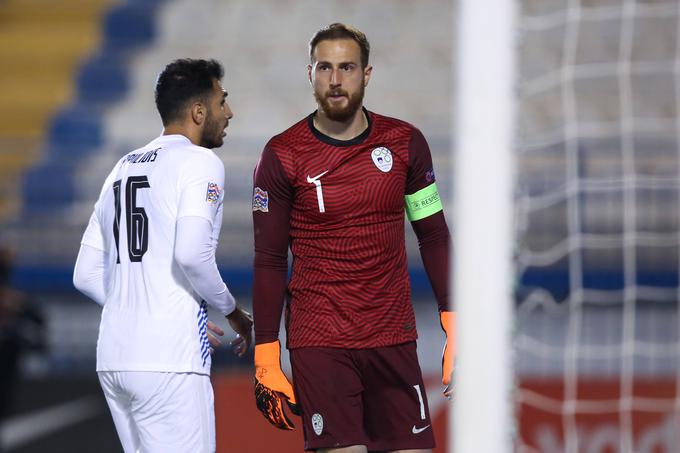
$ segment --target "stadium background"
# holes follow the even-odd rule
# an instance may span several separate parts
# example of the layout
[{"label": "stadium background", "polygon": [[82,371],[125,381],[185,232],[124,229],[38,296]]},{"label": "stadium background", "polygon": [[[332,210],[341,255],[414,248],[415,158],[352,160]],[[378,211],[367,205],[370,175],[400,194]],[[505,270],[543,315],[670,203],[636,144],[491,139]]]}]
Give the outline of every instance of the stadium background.
[{"label": "stadium background", "polygon": [[[223,62],[226,72],[224,83],[234,115],[224,147],[216,151],[227,168],[224,219],[217,260],[225,280],[242,304],[250,306],[252,247],[250,198],[252,170],[267,139],[314,110],[314,101],[306,78],[307,42],[315,30],[336,20],[354,24],[366,32],[372,44],[371,62],[375,68],[365,102],[369,109],[407,120],[421,128],[431,144],[444,200],[449,200],[449,148],[452,5],[445,1],[283,1],[210,0],[198,2],[183,0],[1,0],[0,5],[0,53],[4,62],[0,86],[0,226],[0,244],[14,251],[12,285],[26,294],[35,316],[25,315],[11,327],[32,342],[21,350],[19,378],[12,388],[12,404],[0,430],[0,441],[7,451],[22,453],[37,451],[90,452],[121,451],[96,380],[93,364],[100,308],[73,290],[71,275],[81,236],[105,176],[119,156],[149,141],[162,131],[153,101],[154,78],[167,62],[180,57],[213,57]],[[251,452],[274,451],[302,451],[301,433],[279,433],[257,413],[251,393],[251,356],[237,361],[226,348],[213,356],[218,428],[218,451]],[[445,432],[444,403],[437,380],[442,340],[435,304],[421,265],[414,236],[408,229],[420,338],[419,348],[440,443]],[[211,313],[211,318],[226,328],[226,324]]]},{"label": "stadium background", "polygon": [[[19,380],[11,389],[14,404],[0,427],[0,445],[13,452],[53,451],[78,452],[120,450],[93,371],[99,308],[72,290],[71,272],[83,230],[104,176],[118,157],[161,133],[152,95],[155,76],[169,60],[183,56],[219,58],[226,65],[225,85],[234,114],[221,155],[227,175],[223,230],[217,255],[222,274],[240,301],[249,306],[252,252],[250,197],[252,169],[266,140],[311,111],[314,104],[306,78],[307,40],[317,28],[335,21],[350,22],[366,32],[372,44],[373,75],[366,97],[367,108],[407,120],[420,127],[430,142],[443,200],[451,204],[453,120],[456,30],[454,20],[456,3],[443,0],[288,0],[204,0],[0,0],[0,100],[0,244],[15,251],[11,285],[24,293],[28,302],[20,319],[0,317],[3,339],[23,338]],[[515,385],[508,398],[515,407],[514,432],[518,451],[680,452],[677,427],[680,414],[678,291],[680,94],[679,2],[675,0],[522,0],[518,4],[517,37],[516,237],[517,279],[513,353]],[[250,357],[238,362],[224,349],[214,356],[219,451],[301,451],[300,433],[275,432],[256,412],[251,398]],[[423,272],[412,231],[406,228],[419,334],[419,352],[442,453],[446,408],[438,384],[441,338],[432,295]],[[449,225],[456,227],[449,208]]]}]

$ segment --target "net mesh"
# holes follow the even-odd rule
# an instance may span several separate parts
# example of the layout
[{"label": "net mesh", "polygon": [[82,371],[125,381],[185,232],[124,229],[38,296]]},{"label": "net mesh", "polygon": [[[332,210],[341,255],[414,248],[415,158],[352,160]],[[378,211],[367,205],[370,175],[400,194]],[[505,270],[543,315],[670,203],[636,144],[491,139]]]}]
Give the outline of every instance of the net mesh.
[{"label": "net mesh", "polygon": [[518,180],[516,193],[518,277],[515,340],[517,439],[519,451],[582,451],[667,452],[680,451],[680,353],[678,291],[680,228],[679,176],[680,172],[680,3],[676,1],[593,0],[523,0],[518,18],[519,34],[518,132],[517,145]]}]

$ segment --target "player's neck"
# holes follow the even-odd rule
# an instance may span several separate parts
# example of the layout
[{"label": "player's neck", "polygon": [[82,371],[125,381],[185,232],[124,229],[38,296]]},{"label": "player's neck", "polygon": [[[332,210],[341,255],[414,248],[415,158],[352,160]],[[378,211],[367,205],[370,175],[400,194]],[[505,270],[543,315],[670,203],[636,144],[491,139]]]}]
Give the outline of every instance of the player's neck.
[{"label": "player's neck", "polygon": [[313,118],[314,126],[321,133],[337,140],[350,140],[358,136],[365,131],[369,124],[363,109],[361,106],[350,120],[344,121],[334,121],[329,118],[319,109]]},{"label": "player's neck", "polygon": [[195,145],[200,145],[200,131],[193,131],[186,127],[182,125],[174,124],[169,125],[165,126],[161,135],[181,135],[187,138]]}]

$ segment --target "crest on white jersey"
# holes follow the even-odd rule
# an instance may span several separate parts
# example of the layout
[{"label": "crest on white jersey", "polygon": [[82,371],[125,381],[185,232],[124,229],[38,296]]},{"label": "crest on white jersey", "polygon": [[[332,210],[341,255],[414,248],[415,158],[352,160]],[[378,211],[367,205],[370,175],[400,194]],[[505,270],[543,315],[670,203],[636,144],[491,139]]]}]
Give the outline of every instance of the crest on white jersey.
[{"label": "crest on white jersey", "polygon": [[383,172],[388,172],[391,170],[393,161],[392,154],[390,150],[384,147],[380,147],[374,149],[371,153],[371,157],[374,163],[379,170]]},{"label": "crest on white jersey", "polygon": [[323,430],[323,420],[322,416],[318,413],[314,413],[311,420],[312,422],[312,426],[314,431],[317,436],[320,436]]}]

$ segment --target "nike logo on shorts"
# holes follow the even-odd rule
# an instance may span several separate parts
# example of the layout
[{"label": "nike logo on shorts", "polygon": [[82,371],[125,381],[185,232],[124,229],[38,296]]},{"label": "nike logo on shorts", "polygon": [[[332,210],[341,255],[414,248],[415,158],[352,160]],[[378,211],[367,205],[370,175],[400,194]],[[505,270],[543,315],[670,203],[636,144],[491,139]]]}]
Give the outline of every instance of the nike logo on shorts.
[{"label": "nike logo on shorts", "polygon": [[414,434],[418,434],[424,431],[430,427],[430,425],[426,425],[426,426],[422,428],[417,428],[414,424],[412,428],[412,433]]},{"label": "nike logo on shorts", "polygon": [[322,173],[314,177],[310,177],[308,174],[307,179],[308,183],[314,183],[321,177],[326,174],[329,170],[327,170]]}]

